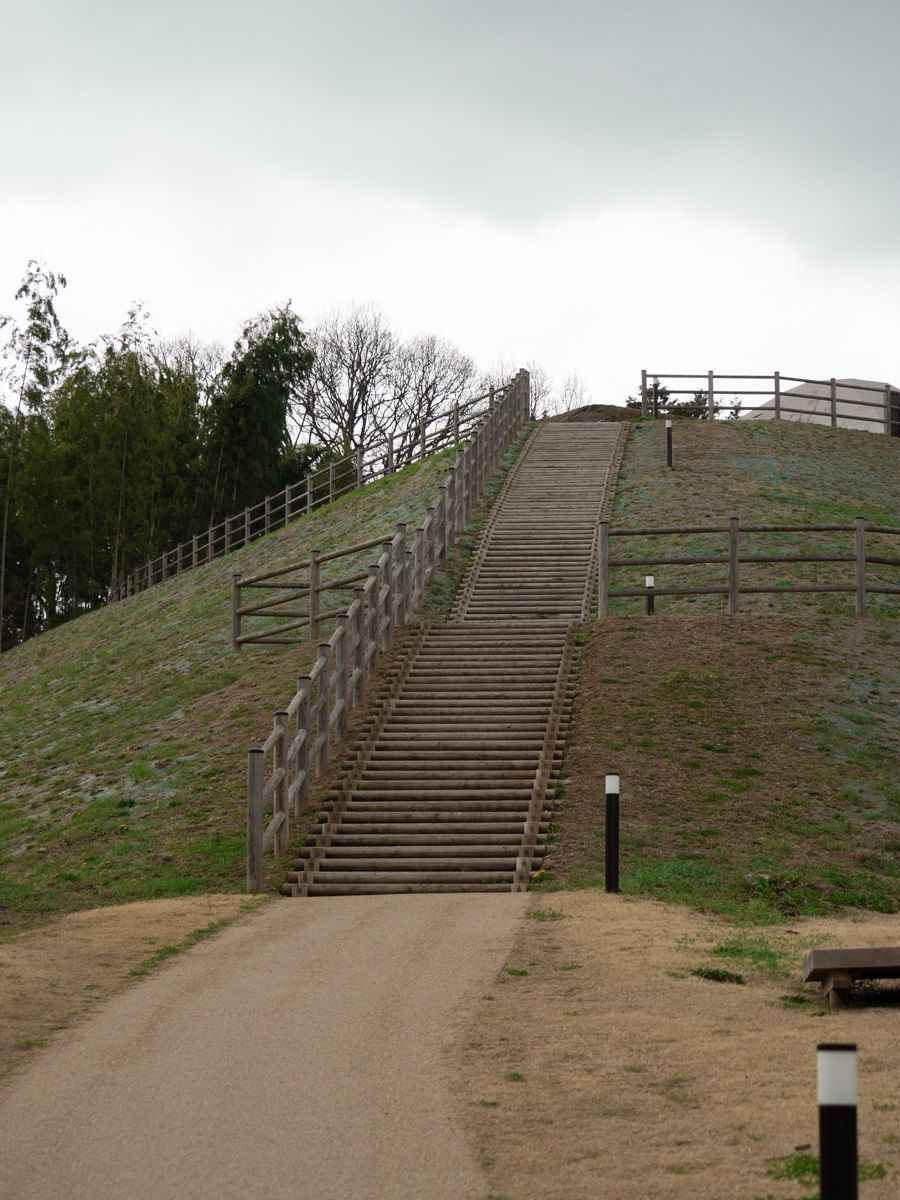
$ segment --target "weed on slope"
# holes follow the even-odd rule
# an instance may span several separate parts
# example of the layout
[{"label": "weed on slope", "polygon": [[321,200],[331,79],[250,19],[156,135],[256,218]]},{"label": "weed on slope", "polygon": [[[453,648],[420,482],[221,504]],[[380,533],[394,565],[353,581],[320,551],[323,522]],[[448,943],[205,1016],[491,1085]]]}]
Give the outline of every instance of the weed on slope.
[{"label": "weed on slope", "polygon": [[20,925],[42,915],[128,900],[242,888],[244,869],[243,774],[247,749],[263,739],[271,727],[271,714],[285,702],[316,654],[313,645],[230,651],[230,574],[253,573],[306,557],[312,547],[325,551],[391,531],[398,520],[420,525],[448,461],[447,454],[397,473],[239,551],[115,605],[84,616],[2,655],[0,670],[0,925]]}]

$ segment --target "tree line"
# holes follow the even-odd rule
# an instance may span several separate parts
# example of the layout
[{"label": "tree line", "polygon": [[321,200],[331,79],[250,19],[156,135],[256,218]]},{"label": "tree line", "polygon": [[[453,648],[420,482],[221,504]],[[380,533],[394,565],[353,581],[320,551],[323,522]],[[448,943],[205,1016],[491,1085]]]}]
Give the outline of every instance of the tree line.
[{"label": "tree line", "polygon": [[56,306],[67,279],[32,261],[15,296],[19,312],[0,319],[0,651],[106,601],[117,579],[174,545],[362,445],[393,435],[397,466],[411,459],[421,419],[436,417],[472,394],[482,383],[471,360],[450,343],[433,336],[402,340],[373,309],[354,309],[307,330],[289,301],[246,322],[230,351],[189,337],[166,341],[155,334],[141,305],[133,307],[119,331],[82,346],[65,329]]}]

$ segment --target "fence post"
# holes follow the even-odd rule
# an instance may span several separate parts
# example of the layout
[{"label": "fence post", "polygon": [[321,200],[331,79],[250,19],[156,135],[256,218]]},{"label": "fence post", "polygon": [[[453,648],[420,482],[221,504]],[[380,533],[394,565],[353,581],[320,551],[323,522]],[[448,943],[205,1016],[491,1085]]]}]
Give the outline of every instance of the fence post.
[{"label": "fence post", "polygon": [[314,473],[309,473],[306,478],[306,511],[308,516],[313,511],[314,501]]},{"label": "fence post", "polygon": [[333,502],[334,498],[334,463],[333,461],[328,464],[328,498],[329,504]]},{"label": "fence post", "polygon": [[298,693],[303,692],[305,697],[300,701],[297,712],[297,732],[305,730],[306,735],[302,740],[297,753],[297,775],[303,774],[303,780],[295,795],[294,802],[294,816],[298,818],[300,813],[309,804],[310,784],[309,772],[310,768],[309,753],[311,737],[310,722],[310,703],[311,677],[306,675],[298,677]]},{"label": "fence post", "polygon": [[404,625],[410,620],[410,614],[408,606],[408,590],[406,578],[407,565],[406,548],[406,540],[407,522],[397,522],[396,531],[401,536],[397,546],[396,557],[398,572],[398,618],[400,625]]},{"label": "fence post", "polygon": [[241,573],[234,573],[232,577],[232,651],[240,651],[241,626],[242,622],[240,611],[241,596],[240,585]]},{"label": "fence post", "polygon": [[439,497],[437,511],[439,515],[438,542],[438,558],[445,561],[450,549],[449,536],[449,523],[447,518],[448,508],[448,488],[446,484],[440,484],[438,488]]},{"label": "fence post", "polygon": [[394,452],[393,448],[394,438],[394,433],[388,434],[387,443],[386,474],[392,474],[394,470]]},{"label": "fence post", "polygon": [[364,469],[364,450],[362,445],[358,445],[356,452],[356,463],[357,487],[362,489],[364,481],[363,477]]},{"label": "fence post", "polygon": [[830,380],[830,419],[831,427],[837,427],[837,412],[836,389],[836,379],[832,377]]},{"label": "fence post", "polygon": [[176,574],[181,574],[183,567],[183,547],[180,542],[176,547]]},{"label": "fence post", "polygon": [[383,554],[387,556],[384,572],[384,583],[386,588],[385,607],[386,624],[384,649],[389,650],[393,642],[394,610],[395,590],[393,545],[391,541],[385,541],[381,547]]},{"label": "fence post", "polygon": [[192,568],[196,568],[198,564],[198,535],[194,534],[192,538],[191,562]]},{"label": "fence post", "polygon": [[355,587],[353,591],[356,604],[356,613],[353,630],[355,645],[352,663],[356,676],[356,682],[352,695],[354,707],[362,702],[365,692],[365,674],[366,670],[365,649],[365,624],[364,620],[365,600],[365,593],[363,587]]},{"label": "fence post", "polygon": [[247,867],[246,886],[248,892],[260,892],[262,885],[262,832],[263,753],[261,749],[250,749],[248,756],[247,785]]},{"label": "fence post", "polygon": [[714,387],[714,371],[709,371],[707,376],[708,388],[708,416],[709,420],[713,420],[715,416]]},{"label": "fence post", "polygon": [[336,673],[335,688],[336,700],[340,707],[337,724],[336,733],[338,739],[346,734],[348,722],[348,674],[349,666],[348,643],[349,634],[348,629],[348,618],[346,614],[341,614],[336,619],[337,628],[343,632],[336,644]]},{"label": "fence post", "polygon": [[599,543],[598,556],[598,617],[607,617],[609,613],[609,521],[600,521],[598,539]]},{"label": "fence post", "polygon": [[642,368],[641,375],[641,417],[646,418],[648,414],[648,399],[647,376],[647,371]]},{"label": "fence post", "polygon": [[330,692],[330,674],[329,663],[330,647],[328,643],[319,643],[317,657],[321,665],[318,677],[318,717],[316,725],[317,740],[320,742],[316,767],[318,778],[327,770],[329,758],[330,716],[329,706]]},{"label": "fence post", "polygon": [[453,444],[458,446],[460,437],[460,419],[459,404],[456,400],[453,407]]},{"label": "fence post", "polygon": [[282,777],[274,788],[273,807],[275,813],[282,812],[284,817],[282,824],[275,833],[274,852],[277,858],[286,853],[289,847],[290,834],[289,815],[287,798],[288,794],[287,752],[288,740],[288,712],[281,710],[274,714],[274,726],[281,729],[281,735],[274,747],[274,769],[283,771]]},{"label": "fence post", "polygon": [[210,563],[212,560],[213,536],[213,527],[209,527],[207,531],[206,563]]},{"label": "fence post", "polygon": [[426,419],[423,415],[420,420],[420,458],[424,460],[426,456]]},{"label": "fence post", "polygon": [[455,541],[456,533],[457,508],[456,493],[457,486],[456,471],[456,465],[452,464],[448,469],[447,504],[445,517],[447,525],[447,539],[448,549],[452,547]]},{"label": "fence post", "polygon": [[887,436],[891,435],[892,418],[891,407],[891,388],[889,383],[884,384],[884,432]]},{"label": "fence post", "polygon": [[287,525],[289,523],[291,514],[290,511],[292,486],[289,482],[285,487],[284,492],[284,508],[283,525]]},{"label": "fence post", "polygon": [[226,516],[224,519],[224,553],[229,554],[231,547],[231,522],[230,517]]},{"label": "fence post", "polygon": [[866,616],[866,551],[865,547],[866,531],[866,523],[863,517],[855,517],[854,522],[856,600],[856,617],[861,618]]},{"label": "fence post", "polygon": [[264,502],[264,531],[267,536],[270,533],[271,527],[271,498],[267,495]]},{"label": "fence post", "polygon": [[739,607],[739,580],[740,576],[739,555],[739,518],[734,516],[729,518],[728,543],[728,607],[730,615],[736,615]]},{"label": "fence post", "polygon": [[774,371],[774,404],[775,420],[781,419],[781,388],[780,371]]},{"label": "fence post", "polygon": [[244,538],[243,545],[247,545],[251,539],[251,527],[250,508],[246,507],[244,511]]},{"label": "fence post", "polygon": [[161,557],[161,577],[162,581],[166,581],[168,577],[168,551],[164,551]]},{"label": "fence post", "polygon": [[320,577],[322,577],[322,569],[319,565],[319,550],[310,550],[310,642],[318,642],[319,632],[319,595]]}]

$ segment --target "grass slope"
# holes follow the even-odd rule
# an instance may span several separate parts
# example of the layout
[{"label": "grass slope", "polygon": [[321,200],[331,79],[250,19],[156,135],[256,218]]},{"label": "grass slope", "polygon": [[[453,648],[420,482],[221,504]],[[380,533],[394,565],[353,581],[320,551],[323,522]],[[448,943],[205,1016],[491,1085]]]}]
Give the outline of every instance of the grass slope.
[{"label": "grass slope", "polygon": [[[900,605],[895,597],[873,604],[871,618],[856,622],[850,596],[761,597],[736,619],[722,615],[719,599],[660,598],[655,618],[621,615],[587,628],[581,636],[578,700],[567,752],[565,785],[545,887],[602,885],[602,779],[606,770],[622,772],[622,888],[758,922],[852,906],[889,912],[900,908]],[[877,523],[897,523],[900,506],[900,444],[871,434],[787,424],[743,425],[683,423],[677,427],[678,471],[660,469],[661,429],[639,424],[629,439],[615,503],[614,525],[687,524],[737,514],[772,523],[845,521],[858,513]],[[688,568],[658,568],[656,577],[686,583]],[[768,542],[786,549],[787,534]]]},{"label": "grass slope", "polygon": [[0,925],[22,925],[40,916],[108,903],[201,892],[239,890],[244,884],[244,826],[243,783],[247,749],[263,740],[271,727],[271,715],[293,692],[297,677],[313,662],[314,647],[230,650],[230,575],[238,570],[245,575],[303,558],[313,546],[323,551],[375,537],[402,519],[419,525],[448,462],[446,454],[370,486],[239,551],[132,598],[80,618],[2,655],[0,664]]}]

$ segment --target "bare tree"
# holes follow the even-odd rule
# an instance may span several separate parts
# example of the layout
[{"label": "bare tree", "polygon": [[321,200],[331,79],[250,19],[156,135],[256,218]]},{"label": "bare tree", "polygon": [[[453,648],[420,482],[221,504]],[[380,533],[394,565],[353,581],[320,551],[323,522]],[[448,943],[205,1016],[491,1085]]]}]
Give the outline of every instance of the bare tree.
[{"label": "bare tree", "polygon": [[332,315],[312,332],[311,344],[315,357],[306,388],[294,412],[298,441],[305,436],[347,454],[365,442],[379,425],[378,412],[388,401],[391,391],[391,373],[398,342],[382,315],[371,308],[355,308],[345,315]]},{"label": "bare tree", "polygon": [[413,449],[419,438],[422,421],[430,422],[442,414],[449,414],[455,405],[463,403],[475,388],[476,376],[473,362],[451,343],[431,335],[416,338],[398,346],[392,365],[390,402],[380,406],[376,416],[376,427],[380,435],[395,438],[394,462],[401,465],[411,460]]},{"label": "bare tree", "polygon": [[577,373],[571,373],[563,382],[559,397],[557,411],[564,412],[580,408],[590,403],[590,396],[586,389],[584,382]]}]

